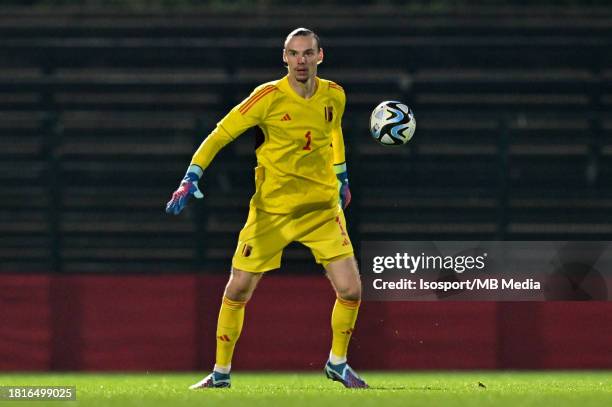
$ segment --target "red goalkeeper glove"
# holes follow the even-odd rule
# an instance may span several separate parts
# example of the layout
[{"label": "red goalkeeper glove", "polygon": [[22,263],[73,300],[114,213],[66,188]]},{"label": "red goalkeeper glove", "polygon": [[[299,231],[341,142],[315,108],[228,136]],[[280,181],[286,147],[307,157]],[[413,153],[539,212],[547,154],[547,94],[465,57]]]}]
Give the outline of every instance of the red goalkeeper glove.
[{"label": "red goalkeeper glove", "polygon": [[173,194],[166,206],[166,212],[170,214],[178,215],[186,205],[188,200],[192,195],[199,200],[203,195],[198,186],[198,182],[203,173],[202,169],[196,165],[190,165],[185,176],[181,182],[177,190]]},{"label": "red goalkeeper glove", "polygon": [[347,171],[346,162],[341,164],[335,164],[334,169],[338,181],[339,203],[344,210],[349,204],[351,200],[351,193],[349,188],[348,175]]}]

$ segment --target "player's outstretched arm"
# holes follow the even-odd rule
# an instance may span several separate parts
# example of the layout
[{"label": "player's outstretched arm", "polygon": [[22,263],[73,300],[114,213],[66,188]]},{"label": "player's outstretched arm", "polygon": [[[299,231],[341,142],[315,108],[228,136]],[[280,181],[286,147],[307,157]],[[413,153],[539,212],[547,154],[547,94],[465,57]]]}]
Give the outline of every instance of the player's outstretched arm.
[{"label": "player's outstretched arm", "polygon": [[178,215],[183,209],[192,195],[199,200],[203,195],[198,186],[198,182],[204,171],[197,165],[193,164],[189,166],[185,175],[176,191],[172,195],[170,200],[166,206],[166,212],[170,214]]},{"label": "player's outstretched arm", "polygon": [[271,102],[268,95],[272,95],[277,89],[275,85],[265,84],[256,88],[249,97],[235,107],[223,118],[217,124],[214,130],[208,135],[195,152],[184,178],[166,206],[166,213],[177,215],[181,212],[192,195],[198,199],[204,197],[198,186],[198,182],[204,172],[218,152],[229,143],[233,141],[248,128],[258,125],[266,114],[267,108]]},{"label": "player's outstretched arm", "polygon": [[347,170],[346,163],[334,164],[334,169],[336,176],[338,180],[338,188],[340,205],[344,209],[348,206],[351,200],[351,193],[349,187],[348,174]]}]

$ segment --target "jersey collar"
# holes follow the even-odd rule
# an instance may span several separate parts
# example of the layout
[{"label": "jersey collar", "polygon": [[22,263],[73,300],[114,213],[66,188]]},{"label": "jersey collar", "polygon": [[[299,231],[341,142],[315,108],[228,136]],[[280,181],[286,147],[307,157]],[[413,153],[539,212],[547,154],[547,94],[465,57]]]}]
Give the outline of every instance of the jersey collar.
[{"label": "jersey collar", "polygon": [[317,83],[317,88],[314,94],[308,99],[304,98],[295,92],[295,91],[291,86],[289,82],[288,75],[287,75],[280,81],[281,88],[288,94],[295,99],[303,103],[308,103],[315,99],[321,92],[322,84],[321,80],[318,77],[314,77]]}]

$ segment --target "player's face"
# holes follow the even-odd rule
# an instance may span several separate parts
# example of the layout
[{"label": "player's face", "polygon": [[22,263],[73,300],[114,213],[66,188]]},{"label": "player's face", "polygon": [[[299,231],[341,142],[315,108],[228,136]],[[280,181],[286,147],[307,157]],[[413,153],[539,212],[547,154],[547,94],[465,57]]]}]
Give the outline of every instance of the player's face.
[{"label": "player's face", "polygon": [[307,36],[294,36],[288,41],[283,52],[283,61],[287,64],[289,75],[299,82],[306,82],[316,76],[317,72],[317,64],[321,62],[323,58],[323,51],[319,47],[313,35]]}]

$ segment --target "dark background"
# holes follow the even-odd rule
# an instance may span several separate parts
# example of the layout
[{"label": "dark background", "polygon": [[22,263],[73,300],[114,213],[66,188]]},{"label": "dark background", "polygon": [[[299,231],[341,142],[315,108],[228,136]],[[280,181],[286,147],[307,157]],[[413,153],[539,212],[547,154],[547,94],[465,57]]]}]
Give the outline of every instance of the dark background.
[{"label": "dark background", "polygon": [[[350,234],[357,249],[366,240],[612,240],[612,10],[605,1],[575,2],[442,1],[433,3],[363,2],[350,7],[333,2],[196,2],[10,1],[0,7],[0,314],[2,325],[0,369],[188,369],[208,367],[218,303],[238,233],[245,220],[253,187],[254,137],[248,132],[221,152],[200,183],[206,199],[192,203],[179,217],[166,215],[163,207],[183,175],[192,153],[221,117],[260,83],[282,77],[281,50],[286,33],[302,25],[319,32],[326,54],[318,74],[341,84],[348,93],[344,129],[353,202],[347,211]],[[611,367],[612,326],[609,303],[494,304],[364,304],[353,352],[364,368],[404,368]],[[308,251],[293,245],[285,252],[283,269],[266,278],[249,309],[251,332],[245,330],[242,359],[249,368],[319,368],[321,361],[307,352],[285,364],[292,354],[277,349],[314,343],[306,334],[312,325],[322,327],[315,356],[326,357],[328,321],[333,295]],[[368,134],[369,113],[381,100],[399,99],[412,106],[418,122],[414,139],[402,148],[378,146]],[[247,343],[276,328],[286,333],[259,363]],[[288,307],[292,295],[303,299],[303,305]],[[287,318],[297,322],[286,334]],[[375,351],[388,355],[368,358]]]}]

